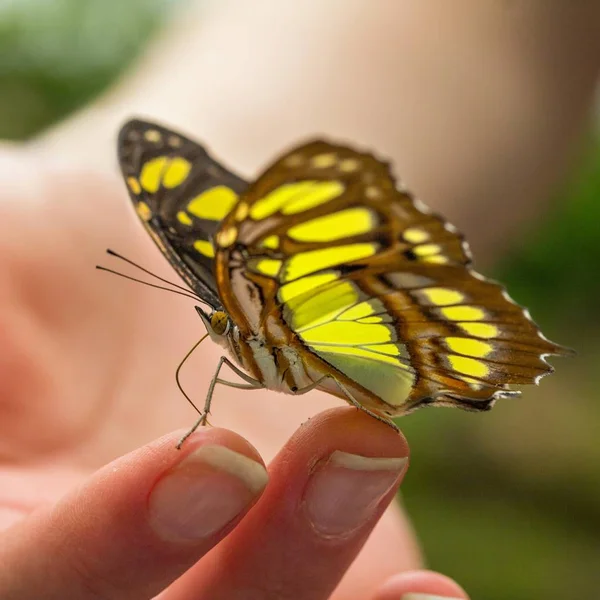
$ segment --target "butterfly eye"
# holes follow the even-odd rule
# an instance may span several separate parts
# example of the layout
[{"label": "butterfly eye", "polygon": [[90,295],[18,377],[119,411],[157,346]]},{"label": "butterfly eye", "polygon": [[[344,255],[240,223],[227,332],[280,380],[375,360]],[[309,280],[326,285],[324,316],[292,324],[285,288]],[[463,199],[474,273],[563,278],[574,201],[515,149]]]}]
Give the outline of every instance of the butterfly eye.
[{"label": "butterfly eye", "polygon": [[225,312],[221,311],[215,311],[211,316],[210,322],[212,330],[218,335],[226,335],[229,331],[231,322],[228,316]]}]

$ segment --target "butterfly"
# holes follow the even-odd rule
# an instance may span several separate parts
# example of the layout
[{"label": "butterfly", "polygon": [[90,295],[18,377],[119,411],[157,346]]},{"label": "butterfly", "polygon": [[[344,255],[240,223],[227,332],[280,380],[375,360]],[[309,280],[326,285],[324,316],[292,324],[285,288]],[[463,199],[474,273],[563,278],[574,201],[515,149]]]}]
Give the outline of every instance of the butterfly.
[{"label": "butterfly", "polygon": [[[208,309],[195,307],[211,339],[226,350],[214,374],[196,427],[206,424],[216,383],[251,389],[268,389],[299,396],[314,389],[325,390],[387,423],[422,406],[453,406],[475,410],[488,410],[497,399],[519,395],[510,385],[536,383],[552,370],[545,357],[570,352],[545,338],[525,310],[511,300],[502,286],[472,270],[468,244],[455,227],[431,211],[394,179],[389,165],[373,155],[324,140],[311,141],[295,147],[275,160],[253,183],[246,182],[213,159],[201,145],[165,127],[133,119],[123,126],[118,139],[118,159],[133,205],[146,230],[190,290]],[[239,376],[244,383],[228,382],[220,377],[225,365]]]}]

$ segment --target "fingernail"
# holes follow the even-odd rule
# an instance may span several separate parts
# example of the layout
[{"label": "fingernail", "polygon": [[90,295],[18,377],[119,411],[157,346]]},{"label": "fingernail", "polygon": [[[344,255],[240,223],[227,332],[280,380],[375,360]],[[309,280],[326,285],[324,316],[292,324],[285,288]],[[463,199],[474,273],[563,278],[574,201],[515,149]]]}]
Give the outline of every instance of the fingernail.
[{"label": "fingernail", "polygon": [[444,596],[424,594],[420,593],[409,593],[402,596],[400,600],[462,600],[462,599],[455,597]]},{"label": "fingernail", "polygon": [[351,533],[363,525],[375,512],[380,502],[397,483],[407,466],[408,458],[372,458],[339,451],[334,451],[329,458],[312,476],[305,494],[305,505],[314,529],[324,536],[343,536]]},{"label": "fingernail", "polygon": [[173,541],[188,540],[199,540],[208,537],[224,527],[247,508],[260,494],[267,484],[268,476],[264,467],[255,461],[224,446],[208,445],[199,448],[190,454],[158,482],[150,495],[149,504],[150,521],[157,534],[164,539]]}]

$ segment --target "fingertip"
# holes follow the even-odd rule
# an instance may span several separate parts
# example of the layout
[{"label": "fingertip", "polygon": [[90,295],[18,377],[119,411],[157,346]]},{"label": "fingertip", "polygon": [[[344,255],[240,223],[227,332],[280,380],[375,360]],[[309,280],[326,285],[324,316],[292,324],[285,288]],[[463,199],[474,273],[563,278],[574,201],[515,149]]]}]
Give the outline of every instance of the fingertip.
[{"label": "fingertip", "polygon": [[264,461],[256,448],[250,442],[240,435],[228,429],[217,427],[208,427],[195,431],[184,443],[179,450],[177,445],[182,436],[181,431],[175,432],[170,434],[163,439],[164,446],[172,446],[173,450],[181,452],[183,456],[186,456],[195,450],[198,446],[210,444],[226,447],[253,460],[264,466]]},{"label": "fingertip", "polygon": [[226,446],[208,443],[200,445],[185,456],[183,460],[163,475],[151,491],[148,503],[149,522],[157,535],[166,541],[199,543],[209,542],[214,535],[229,530],[258,498],[266,486],[268,477],[265,467],[255,460]]},{"label": "fingertip", "polygon": [[[222,428],[202,428],[192,434],[179,450],[177,446],[185,430],[171,432],[117,459],[98,470],[87,482],[83,489],[102,489],[109,490],[109,495],[112,500],[128,506],[133,512],[145,506],[153,488],[169,471],[185,461],[187,457],[203,446],[216,446],[226,448],[253,461],[265,469],[265,463],[256,448],[247,440],[235,432]],[[87,498],[94,505],[94,494],[90,494]]]},{"label": "fingertip", "polygon": [[442,574],[427,570],[418,570],[397,574],[391,577],[377,590],[373,600],[468,600],[468,596],[462,587],[450,578]]},{"label": "fingertip", "polygon": [[388,425],[353,407],[339,407],[322,412],[302,425],[290,441],[288,448],[292,451],[297,447],[312,447],[315,453],[323,455],[334,450],[343,450],[350,453],[367,455],[373,457],[397,458],[408,457],[410,453],[407,440],[402,433]]},{"label": "fingertip", "polygon": [[316,537],[358,539],[354,533],[365,533],[373,527],[377,519],[392,499],[408,468],[409,448],[404,436],[391,427],[352,407],[342,407],[325,411],[303,424],[290,439],[269,467],[271,478],[269,489],[261,501],[261,507],[270,511],[282,496],[298,499],[298,508],[296,516],[287,515],[287,521],[310,525],[304,534],[316,543]]},{"label": "fingertip", "polygon": [[211,546],[228,533],[261,495],[269,479],[265,464],[255,447],[247,440],[235,432],[222,428],[201,428],[193,433],[179,449],[178,444],[182,432],[173,432],[146,447],[151,457],[142,458],[138,467],[142,473],[145,465],[150,471],[145,483],[139,486],[139,493],[145,497],[144,506],[147,522],[160,540],[167,542],[199,544],[203,546]]}]

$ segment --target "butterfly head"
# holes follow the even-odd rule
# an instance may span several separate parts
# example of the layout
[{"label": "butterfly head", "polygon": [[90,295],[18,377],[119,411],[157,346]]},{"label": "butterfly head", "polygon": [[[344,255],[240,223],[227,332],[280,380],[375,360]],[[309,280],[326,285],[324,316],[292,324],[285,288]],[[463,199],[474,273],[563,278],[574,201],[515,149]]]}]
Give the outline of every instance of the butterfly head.
[{"label": "butterfly head", "polygon": [[195,306],[196,310],[206,327],[207,331],[212,339],[217,343],[223,344],[231,329],[231,321],[228,315],[224,311],[216,310],[209,314],[204,311],[200,306]]}]

